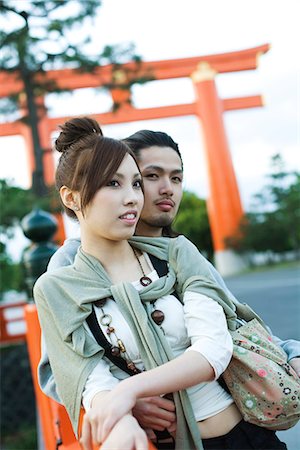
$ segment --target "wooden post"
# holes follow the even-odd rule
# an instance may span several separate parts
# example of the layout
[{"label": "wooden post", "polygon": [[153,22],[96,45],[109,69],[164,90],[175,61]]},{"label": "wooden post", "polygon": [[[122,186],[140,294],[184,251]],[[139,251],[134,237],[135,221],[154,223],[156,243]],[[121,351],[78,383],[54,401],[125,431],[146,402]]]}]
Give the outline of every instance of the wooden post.
[{"label": "wooden post", "polygon": [[240,257],[230,250],[226,244],[226,238],[237,234],[240,221],[243,215],[243,211],[236,179],[228,144],[223,119],[223,111],[222,102],[219,98],[215,83],[215,77],[216,73],[207,62],[201,62],[191,76],[193,81],[196,97],[196,112],[201,124],[203,132],[205,147],[205,154],[207,166],[209,185],[208,211],[212,234],[215,252],[215,262],[217,267],[224,276],[239,271],[245,265]]}]

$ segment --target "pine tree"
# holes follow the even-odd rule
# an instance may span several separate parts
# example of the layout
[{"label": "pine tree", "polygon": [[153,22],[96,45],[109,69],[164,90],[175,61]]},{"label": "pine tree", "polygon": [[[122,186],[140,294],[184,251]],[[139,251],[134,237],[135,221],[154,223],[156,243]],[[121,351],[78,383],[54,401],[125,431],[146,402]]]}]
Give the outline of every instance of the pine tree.
[{"label": "pine tree", "polygon": [[[19,109],[21,100],[25,98],[27,116],[22,118],[30,125],[34,149],[35,169],[32,179],[32,189],[35,194],[42,196],[47,194],[43,170],[43,152],[47,149],[42,149],[38,131],[39,109],[37,98],[50,91],[58,91],[55,83],[44,76],[50,69],[72,68],[84,71],[92,71],[103,64],[113,63],[118,69],[125,60],[139,62],[140,58],[134,53],[134,46],[106,46],[100,54],[90,55],[89,46],[91,40],[90,29],[102,3],[98,0],[0,0],[0,19],[2,23],[0,34],[0,70],[18,76],[23,82],[24,89],[15,96],[8,98],[2,99],[2,111],[4,105],[6,113]],[[77,38],[82,35],[82,39]]]},{"label": "pine tree", "polygon": [[241,224],[241,237],[238,239],[229,239],[229,243],[238,251],[245,252],[270,252],[281,253],[293,251],[299,254],[300,246],[300,173],[297,171],[291,171],[287,170],[284,160],[280,154],[275,154],[271,159],[271,171],[266,176],[268,181],[261,190],[254,197],[254,202],[249,212],[245,216]]}]

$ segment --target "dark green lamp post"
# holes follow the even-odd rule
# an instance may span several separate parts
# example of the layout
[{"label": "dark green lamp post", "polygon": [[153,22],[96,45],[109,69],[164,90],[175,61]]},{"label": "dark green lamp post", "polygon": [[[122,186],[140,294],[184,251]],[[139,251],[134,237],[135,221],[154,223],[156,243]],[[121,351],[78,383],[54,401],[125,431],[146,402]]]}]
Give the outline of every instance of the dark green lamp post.
[{"label": "dark green lamp post", "polygon": [[22,219],[21,224],[22,229],[25,236],[33,242],[23,253],[23,261],[25,272],[25,279],[29,297],[32,298],[32,291],[34,284],[38,277],[46,271],[49,260],[58,248],[51,240],[57,229],[57,222],[54,216],[49,213],[37,208],[28,214]]}]

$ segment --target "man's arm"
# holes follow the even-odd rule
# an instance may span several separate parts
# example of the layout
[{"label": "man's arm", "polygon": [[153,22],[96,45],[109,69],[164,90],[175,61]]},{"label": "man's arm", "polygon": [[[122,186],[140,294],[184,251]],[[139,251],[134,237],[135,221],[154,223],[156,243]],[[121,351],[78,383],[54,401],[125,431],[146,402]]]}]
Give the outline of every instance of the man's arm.
[{"label": "man's arm", "polygon": [[300,342],[296,340],[292,340],[292,339],[284,341],[273,335],[273,340],[278,344],[276,345],[280,345],[287,355],[289,364],[291,365],[299,377],[300,377]]},{"label": "man's arm", "polygon": [[47,271],[52,271],[58,268],[63,266],[67,266],[73,264],[77,251],[81,243],[80,238],[71,238],[66,240],[62,246],[57,250],[51,258],[49,262],[47,267]]}]

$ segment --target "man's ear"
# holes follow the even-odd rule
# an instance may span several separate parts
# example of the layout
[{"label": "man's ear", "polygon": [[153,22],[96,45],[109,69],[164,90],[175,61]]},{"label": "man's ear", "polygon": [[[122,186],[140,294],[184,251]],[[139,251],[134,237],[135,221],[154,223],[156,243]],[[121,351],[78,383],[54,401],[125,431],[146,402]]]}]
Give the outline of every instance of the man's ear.
[{"label": "man's ear", "polygon": [[72,190],[65,186],[60,187],[60,196],[64,205],[75,212],[80,211],[80,196],[78,192]]}]

